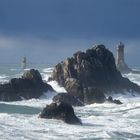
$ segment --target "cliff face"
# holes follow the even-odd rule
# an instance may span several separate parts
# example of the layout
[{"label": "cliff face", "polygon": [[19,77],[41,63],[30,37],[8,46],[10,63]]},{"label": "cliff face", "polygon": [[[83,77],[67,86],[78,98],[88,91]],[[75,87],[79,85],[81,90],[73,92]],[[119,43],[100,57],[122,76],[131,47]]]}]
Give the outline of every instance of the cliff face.
[{"label": "cliff face", "polygon": [[101,89],[99,90],[105,93],[112,92],[124,92],[125,90],[129,91],[133,91],[140,92],[140,87],[137,85],[133,83],[126,78],[123,78],[121,74],[117,69],[115,64],[115,60],[113,54],[107,49],[106,49],[104,45],[98,45],[90,49],[86,50],[86,52],[78,52],[73,55],[73,57],[69,58],[68,58],[55,66],[52,76],[53,80],[56,80],[60,85],[65,87],[65,88],[69,93],[78,97],[82,100],[86,100],[87,94],[91,95],[92,94],[96,94],[96,90],[94,89]]}]

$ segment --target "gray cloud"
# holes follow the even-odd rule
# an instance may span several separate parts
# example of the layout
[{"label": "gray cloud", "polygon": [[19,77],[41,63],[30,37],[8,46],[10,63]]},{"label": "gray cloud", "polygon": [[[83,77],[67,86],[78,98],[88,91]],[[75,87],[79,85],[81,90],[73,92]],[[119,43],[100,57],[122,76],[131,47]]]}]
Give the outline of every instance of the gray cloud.
[{"label": "gray cloud", "polygon": [[51,36],[49,37],[59,38],[63,37],[72,38],[83,38],[104,37],[139,38],[140,32],[137,28],[140,23],[140,1],[136,0],[132,1],[133,0],[107,0],[105,1],[99,0],[43,0],[2,0],[0,2],[0,21],[1,19],[0,27],[4,34],[30,34],[45,38]]},{"label": "gray cloud", "polygon": [[67,57],[72,55],[75,51],[80,50],[84,50],[92,46],[92,44],[105,44],[109,49],[115,53],[115,46],[119,41],[123,41],[126,45],[126,61],[132,64],[139,64],[138,58],[139,56],[138,52],[140,51],[139,47],[140,31],[138,28],[140,24],[140,0],[105,0],[107,1],[99,0],[11,0],[1,0],[0,5],[0,62],[17,62],[25,55],[27,56],[29,61],[33,62],[50,63],[55,63]]}]

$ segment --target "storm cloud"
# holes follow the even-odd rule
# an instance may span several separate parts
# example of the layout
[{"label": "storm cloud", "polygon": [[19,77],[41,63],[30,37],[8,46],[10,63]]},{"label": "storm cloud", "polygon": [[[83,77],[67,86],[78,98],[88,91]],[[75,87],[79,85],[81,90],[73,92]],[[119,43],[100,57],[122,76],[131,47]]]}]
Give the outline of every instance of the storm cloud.
[{"label": "storm cloud", "polygon": [[63,59],[68,55],[72,55],[73,52],[80,49],[84,50],[90,47],[94,44],[101,43],[106,45],[109,49],[115,53],[115,47],[119,41],[123,41],[126,45],[126,61],[129,61],[130,64],[138,64],[138,51],[140,51],[139,46],[140,32],[139,28],[140,22],[140,1],[138,0],[96,0],[11,0],[1,0],[0,3],[0,62],[6,62],[11,61],[16,62],[19,58],[26,54],[32,62],[35,61],[46,63],[45,62],[51,61],[54,63]]}]

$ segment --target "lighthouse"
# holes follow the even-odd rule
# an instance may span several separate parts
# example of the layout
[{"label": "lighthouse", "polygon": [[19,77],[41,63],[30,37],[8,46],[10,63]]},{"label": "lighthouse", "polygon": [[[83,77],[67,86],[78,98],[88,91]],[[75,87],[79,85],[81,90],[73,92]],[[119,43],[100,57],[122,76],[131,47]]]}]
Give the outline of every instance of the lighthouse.
[{"label": "lighthouse", "polygon": [[26,69],[27,63],[26,57],[23,57],[22,61],[21,66],[23,69]]},{"label": "lighthouse", "polygon": [[124,65],[122,64],[126,63],[124,61],[124,44],[121,42],[120,42],[117,47],[117,51],[116,60],[116,65],[118,66],[120,64]]},{"label": "lighthouse", "polygon": [[116,60],[116,65],[118,70],[123,73],[127,73],[131,71],[131,70],[127,65],[125,62],[124,55],[124,47],[125,47],[123,43],[121,42],[117,45],[117,49]]}]

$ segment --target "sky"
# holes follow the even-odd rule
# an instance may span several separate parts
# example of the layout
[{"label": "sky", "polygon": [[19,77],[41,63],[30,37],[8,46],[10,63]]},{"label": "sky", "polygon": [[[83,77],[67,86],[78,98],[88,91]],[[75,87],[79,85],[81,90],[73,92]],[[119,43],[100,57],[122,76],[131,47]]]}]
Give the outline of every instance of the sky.
[{"label": "sky", "polygon": [[46,63],[50,63],[54,64],[59,62],[68,57],[72,56],[73,53],[79,50],[83,51],[91,47],[95,44],[103,44],[115,54],[117,44],[121,41],[125,44],[125,56],[126,62],[130,65],[140,65],[139,57],[140,47],[140,0],[0,0],[0,63],[9,62],[19,62],[23,56],[26,56],[29,62]]}]

